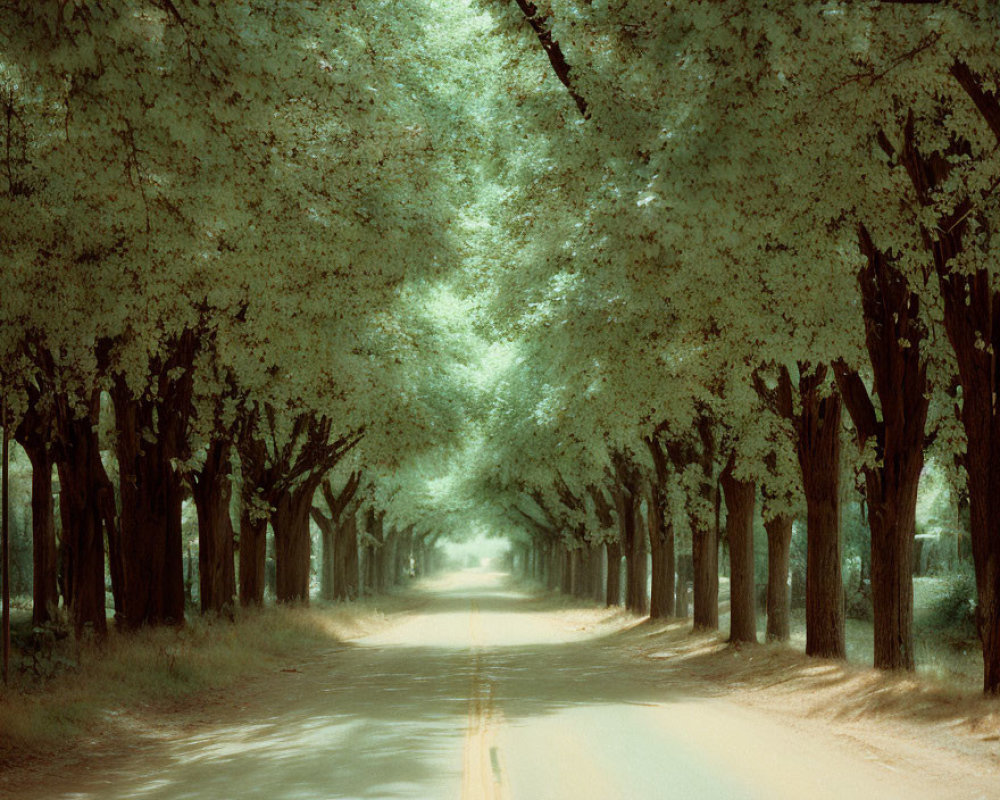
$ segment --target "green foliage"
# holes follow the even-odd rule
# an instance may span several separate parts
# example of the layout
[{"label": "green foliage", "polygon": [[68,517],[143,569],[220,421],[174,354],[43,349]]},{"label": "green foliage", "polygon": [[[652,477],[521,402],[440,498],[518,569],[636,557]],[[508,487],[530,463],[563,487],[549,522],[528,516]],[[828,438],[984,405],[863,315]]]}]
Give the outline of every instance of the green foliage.
[{"label": "green foliage", "polygon": [[959,641],[971,641],[977,637],[975,616],[977,589],[974,572],[969,565],[961,565],[958,569],[941,579],[941,586],[927,611],[923,621],[927,627],[940,631]]}]

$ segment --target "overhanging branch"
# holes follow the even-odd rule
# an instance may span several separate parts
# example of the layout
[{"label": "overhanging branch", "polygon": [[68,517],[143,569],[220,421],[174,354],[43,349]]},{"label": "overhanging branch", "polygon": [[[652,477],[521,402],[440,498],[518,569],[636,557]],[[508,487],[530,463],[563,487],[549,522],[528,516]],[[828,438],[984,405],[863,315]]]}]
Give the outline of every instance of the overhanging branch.
[{"label": "overhanging branch", "polygon": [[548,17],[540,14],[536,5],[528,0],[516,0],[517,4],[535,33],[547,56],[556,75],[566,88],[584,119],[588,119],[590,115],[587,102],[579,92],[570,74],[572,69],[566,60],[559,43],[553,37],[551,28],[548,23]]}]

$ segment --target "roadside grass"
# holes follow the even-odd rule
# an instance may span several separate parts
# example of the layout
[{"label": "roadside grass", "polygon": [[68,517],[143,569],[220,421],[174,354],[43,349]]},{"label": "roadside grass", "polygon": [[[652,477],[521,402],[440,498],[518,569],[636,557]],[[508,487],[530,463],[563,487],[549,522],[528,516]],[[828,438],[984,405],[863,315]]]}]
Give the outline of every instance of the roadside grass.
[{"label": "roadside grass", "polygon": [[0,765],[27,753],[35,755],[69,747],[74,741],[122,716],[159,712],[206,692],[221,689],[336,648],[339,643],[376,629],[386,622],[386,613],[402,607],[402,600],[390,596],[346,604],[272,607],[250,611],[236,610],[233,620],[196,615],[180,628],[148,628],[129,634],[112,630],[103,643],[75,641],[71,635],[48,645],[42,660],[25,650],[13,652],[10,686],[0,693]]}]

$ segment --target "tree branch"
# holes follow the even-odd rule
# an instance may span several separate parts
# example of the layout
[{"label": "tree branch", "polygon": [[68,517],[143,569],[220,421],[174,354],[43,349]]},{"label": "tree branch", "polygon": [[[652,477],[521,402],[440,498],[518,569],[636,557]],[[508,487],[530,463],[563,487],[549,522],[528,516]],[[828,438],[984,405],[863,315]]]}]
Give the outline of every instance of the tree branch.
[{"label": "tree branch", "polygon": [[566,88],[584,119],[589,119],[590,115],[588,105],[585,99],[578,91],[573,80],[570,75],[572,68],[567,62],[560,45],[554,38],[546,16],[540,15],[537,7],[529,0],[516,0],[517,4],[535,33],[545,52],[556,75]]}]

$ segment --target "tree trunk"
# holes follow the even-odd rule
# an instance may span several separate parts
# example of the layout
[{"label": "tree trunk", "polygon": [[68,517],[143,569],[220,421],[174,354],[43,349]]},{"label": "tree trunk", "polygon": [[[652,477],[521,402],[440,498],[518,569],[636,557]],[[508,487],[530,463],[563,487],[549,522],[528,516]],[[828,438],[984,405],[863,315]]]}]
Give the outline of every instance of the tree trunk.
[{"label": "tree trunk", "polygon": [[[123,613],[122,622],[126,628],[133,630],[147,624],[177,624],[184,620],[184,588],[181,522],[182,486],[171,462],[182,454],[172,448],[161,406],[146,398],[136,398],[123,378],[118,378],[112,389],[116,421],[116,448],[119,466],[120,532],[124,578]],[[151,433],[156,441],[148,441]]]},{"label": "tree trunk", "polygon": [[310,478],[291,490],[281,493],[277,499],[272,517],[272,527],[274,531],[276,573],[275,596],[279,603],[296,602],[308,603],[311,559],[310,514],[318,480]]},{"label": "tree trunk", "polygon": [[27,442],[22,439],[21,444],[30,459],[32,467],[32,488],[31,493],[33,565],[33,598],[32,621],[34,626],[44,625],[54,619],[58,608],[59,597],[58,580],[58,554],[55,529],[55,514],[52,487],[52,473],[54,458],[47,442]]},{"label": "tree trunk", "polygon": [[730,588],[730,643],[757,642],[753,538],[753,520],[756,490],[755,483],[740,480],[734,477],[735,459],[733,455],[720,477],[727,509],[726,533],[729,546],[731,583]]},{"label": "tree trunk", "polygon": [[666,618],[674,615],[675,605],[675,576],[676,564],[673,522],[669,517],[666,489],[669,474],[668,455],[661,439],[655,434],[644,439],[652,458],[654,470],[650,485],[649,541],[651,558],[651,583],[650,618]]},{"label": "tree trunk", "polygon": [[807,507],[806,642],[806,655],[846,659],[840,528],[840,445],[841,399],[838,393],[822,396],[820,386],[823,372],[800,381],[802,409],[797,446]]},{"label": "tree trunk", "polygon": [[648,579],[648,570],[646,546],[646,537],[638,530],[633,530],[632,557],[631,561],[626,559],[627,576],[626,603],[627,608],[638,615],[648,615],[648,595],[647,591]]},{"label": "tree trunk", "polygon": [[266,518],[255,518],[251,516],[250,511],[244,504],[240,522],[239,553],[239,588],[240,604],[244,607],[262,607],[266,580],[266,540],[267,522]]},{"label": "tree trunk", "polygon": [[764,523],[768,538],[767,614],[766,640],[771,641],[787,641],[790,637],[789,610],[790,600],[788,590],[789,563],[793,518],[787,515],[778,515]]},{"label": "tree trunk", "polygon": [[[916,473],[907,476],[890,490],[892,495],[879,507],[871,505],[869,509],[869,523],[871,531],[871,582],[874,622],[874,666],[878,669],[891,670],[898,669],[915,670],[913,642],[913,592],[912,569],[917,487],[920,472],[918,468]],[[866,488],[869,494],[883,490],[882,481],[866,479]],[[882,475],[893,482],[902,475]],[[901,459],[895,465],[909,466]]]},{"label": "tree trunk", "polygon": [[60,412],[60,451],[57,462],[60,485],[60,499],[65,595],[77,637],[89,628],[99,639],[107,634],[104,573],[103,519],[101,511],[101,493],[111,490],[101,461],[97,434],[95,430],[100,398],[96,393],[91,405],[91,418],[76,418],[63,397]]},{"label": "tree trunk", "polygon": [[834,365],[838,384],[855,426],[861,448],[871,441],[875,443],[875,460],[864,468],[871,537],[871,570],[874,619],[874,666],[881,669],[914,669],[912,630],[913,610],[912,557],[918,481],[923,465],[926,420],[929,404],[926,375],[926,359],[921,349],[927,329],[919,314],[919,301],[892,256],[878,249],[864,224],[859,226],[859,248],[866,261],[858,276],[866,329],[866,343],[882,414],[877,415],[864,381],[841,361]]},{"label": "tree trunk", "polygon": [[334,573],[333,588],[335,600],[356,600],[359,595],[359,562],[357,521],[355,513],[348,513],[336,531],[334,551]]},{"label": "tree trunk", "polygon": [[[958,136],[951,136],[951,145],[943,152],[921,153],[912,113],[904,128],[900,152],[891,154],[906,170],[920,204],[937,217],[921,233],[922,243],[933,259],[943,310],[944,328],[955,355],[961,389],[961,418],[968,443],[963,463],[967,473],[970,508],[970,529],[978,595],[977,618],[984,658],[984,693],[1000,695],[1000,456],[1000,407],[997,402],[998,364],[996,355],[1000,345],[1000,326],[997,322],[1000,299],[991,269],[978,266],[973,272],[957,266],[976,259],[962,259],[968,234],[979,235],[969,225],[980,220],[978,193],[969,196],[946,185],[958,155],[964,155],[965,142]],[[961,87],[989,130],[1000,144],[1000,96],[969,65],[958,59],[949,68],[950,77]],[[909,532],[899,529],[909,514],[900,512],[898,521],[885,521],[881,526],[899,541]],[[905,620],[886,620],[889,641],[886,656],[899,659],[898,646],[892,643],[893,628],[905,624]],[[888,581],[902,569],[893,563],[884,566]],[[942,203],[942,198],[949,195],[954,202]]]},{"label": "tree trunk", "polygon": [[[708,524],[696,517],[691,517],[692,547],[693,625],[695,630],[717,630],[719,623],[718,604],[719,586],[718,563],[718,545],[716,531],[712,525]],[[709,488],[709,493],[714,494],[713,490]]]},{"label": "tree trunk", "polygon": [[650,511],[647,517],[651,567],[650,618],[670,618],[674,613],[674,580],[675,566],[674,533],[672,521],[666,518],[666,507],[665,494],[661,486],[653,485],[651,489]]},{"label": "tree trunk", "polygon": [[234,556],[234,533],[230,512],[232,485],[230,479],[230,442],[218,438],[209,445],[204,465],[192,481],[192,490],[198,517],[200,600],[202,612],[221,612],[231,609],[236,594]]},{"label": "tree trunk", "polygon": [[995,412],[990,390],[971,378],[967,390],[964,385],[962,415],[968,441],[965,462],[968,478],[971,543],[977,586],[976,620],[983,650],[984,668],[984,693],[992,695],[1000,694],[1000,416]]},{"label": "tree trunk", "polygon": [[621,585],[620,581],[622,549],[620,541],[607,541],[605,545],[607,559],[606,582],[605,602],[608,607],[617,606],[621,604]]},{"label": "tree trunk", "polygon": [[[667,441],[667,450],[675,469],[682,471],[695,464],[699,470],[697,497],[687,497],[686,508],[692,537],[691,574],[693,590],[693,630],[717,630],[719,582],[718,565],[718,519],[719,501],[715,476],[715,436],[711,417],[703,412],[698,419],[697,433],[700,449],[684,438]],[[706,510],[714,507],[716,511],[715,526],[707,517]]]},{"label": "tree trunk", "polygon": [[622,551],[624,555],[626,567],[625,600],[625,609],[640,615],[647,613],[646,586],[646,568],[645,549],[642,544],[645,538],[637,530],[639,511],[638,507],[639,499],[634,491],[636,488],[633,481],[629,481],[630,485],[617,487],[614,494],[618,517]]}]

